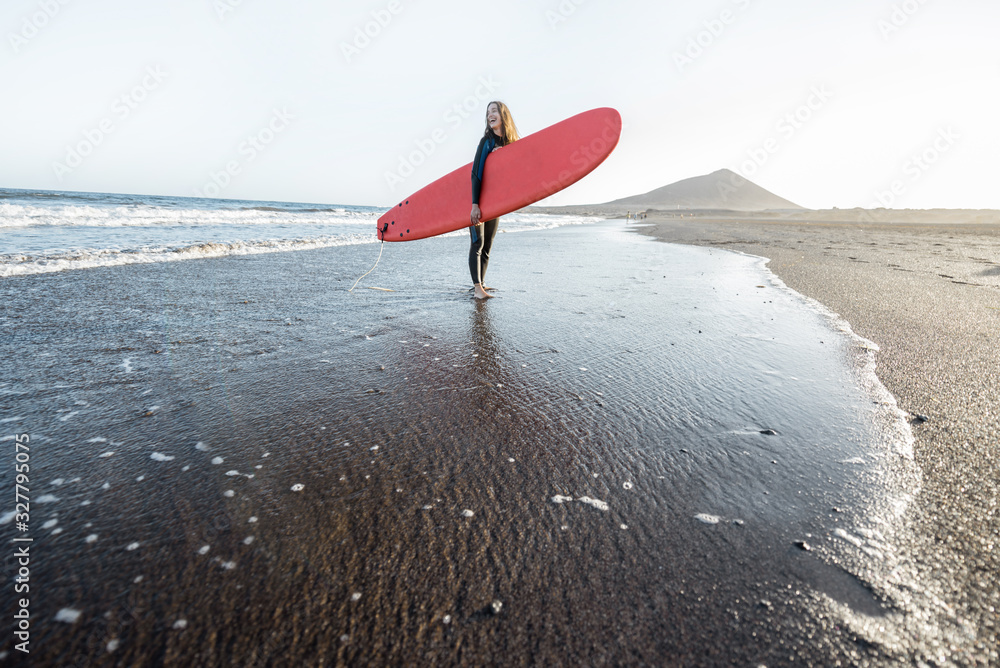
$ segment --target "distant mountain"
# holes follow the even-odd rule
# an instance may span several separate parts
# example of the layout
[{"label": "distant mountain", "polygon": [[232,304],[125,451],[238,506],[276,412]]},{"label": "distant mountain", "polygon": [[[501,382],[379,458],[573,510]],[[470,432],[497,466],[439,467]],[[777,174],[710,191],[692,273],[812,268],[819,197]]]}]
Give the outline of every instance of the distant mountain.
[{"label": "distant mountain", "polygon": [[618,208],[631,207],[638,209],[700,209],[744,211],[781,210],[801,210],[805,208],[772,193],[728,169],[722,169],[707,175],[688,178],[659,188],[646,193],[616,200],[597,206]]}]

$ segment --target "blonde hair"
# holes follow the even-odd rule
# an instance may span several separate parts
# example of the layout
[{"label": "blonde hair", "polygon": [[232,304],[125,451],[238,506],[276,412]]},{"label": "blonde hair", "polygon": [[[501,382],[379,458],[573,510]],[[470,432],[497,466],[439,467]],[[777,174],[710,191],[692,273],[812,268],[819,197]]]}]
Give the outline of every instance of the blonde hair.
[{"label": "blonde hair", "polygon": [[[497,101],[491,101],[487,106],[487,117],[489,113],[489,106],[493,104],[497,105],[501,120],[503,136],[500,138],[501,145],[506,145],[511,143],[520,139],[516,125],[509,109],[503,102]],[[485,136],[490,136],[492,131],[487,120],[485,132]]]}]

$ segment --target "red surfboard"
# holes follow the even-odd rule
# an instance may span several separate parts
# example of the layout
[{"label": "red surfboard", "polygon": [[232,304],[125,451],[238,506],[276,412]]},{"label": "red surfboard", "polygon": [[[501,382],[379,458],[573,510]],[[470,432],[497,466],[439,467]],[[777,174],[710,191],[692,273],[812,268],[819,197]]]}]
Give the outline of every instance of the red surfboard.
[{"label": "red surfboard", "polygon": [[[548,127],[492,152],[486,161],[480,198],[481,220],[488,220],[507,214],[541,200],[577,182],[601,164],[613,150],[619,141],[622,123],[620,114],[613,108],[598,108],[577,115]],[[423,187],[378,218],[377,237],[385,241],[408,241],[426,238],[470,227],[472,162]]]}]

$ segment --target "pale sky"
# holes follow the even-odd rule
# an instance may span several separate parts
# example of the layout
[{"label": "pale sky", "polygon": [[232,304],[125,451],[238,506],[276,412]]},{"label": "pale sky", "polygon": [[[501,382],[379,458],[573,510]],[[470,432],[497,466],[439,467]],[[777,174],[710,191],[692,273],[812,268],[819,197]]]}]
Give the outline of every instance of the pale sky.
[{"label": "pale sky", "polygon": [[490,99],[507,102],[523,136],[592,107],[615,106],[624,118],[623,136],[616,151],[594,174],[545,202],[551,204],[595,203],[635,194],[725,167],[800,205],[820,208],[888,205],[894,208],[1000,208],[997,157],[1000,147],[1000,3],[995,0],[721,0],[695,3],[582,0],[511,0],[483,3],[466,0],[372,0],[345,2],[242,0],[5,0],[0,11],[0,76],[7,90],[0,111],[0,187],[238,198],[387,206],[472,159]]}]

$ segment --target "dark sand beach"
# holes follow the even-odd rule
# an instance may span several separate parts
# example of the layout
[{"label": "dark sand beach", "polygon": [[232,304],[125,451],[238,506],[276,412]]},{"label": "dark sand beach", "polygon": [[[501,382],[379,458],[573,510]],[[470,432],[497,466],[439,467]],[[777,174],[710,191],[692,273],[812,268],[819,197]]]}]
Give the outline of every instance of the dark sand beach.
[{"label": "dark sand beach", "polygon": [[[32,435],[32,662],[36,665],[858,665],[996,662],[996,528],[996,289],[951,282],[922,269],[937,262],[956,280],[996,283],[996,250],[985,234],[935,247],[941,231],[926,232],[916,253],[896,249],[908,236],[889,228],[870,239],[848,229],[664,221],[650,230],[685,244],[717,245],[767,256],[786,283],[837,311],[882,348],[878,369],[904,409],[930,418],[915,428],[922,484],[900,446],[894,403],[864,385],[872,350],[769,276],[755,259],[727,252],[654,243],[614,222],[500,236],[490,277],[500,296],[481,305],[469,298],[465,238],[387,246],[380,268],[352,294],[346,290],[375,259],[372,245],[13,277],[0,283],[4,320],[2,402],[5,431]],[[11,627],[4,622],[6,660],[15,659]]]},{"label": "dark sand beach", "polygon": [[[856,332],[878,344],[877,375],[906,411],[914,416],[915,459],[922,472],[922,487],[908,516],[901,555],[932,589],[931,595],[954,613],[957,627],[966,624],[970,651],[951,658],[961,665],[997,665],[1000,645],[1000,341],[1000,226],[993,211],[974,216],[940,212],[895,214],[882,211],[877,222],[862,220],[852,213],[797,214],[794,220],[768,218],[767,214],[722,216],[651,212],[640,231],[667,242],[726,248],[769,258],[768,267],[795,290],[819,301],[848,320]],[[919,621],[913,620],[913,633],[919,633]]]}]

